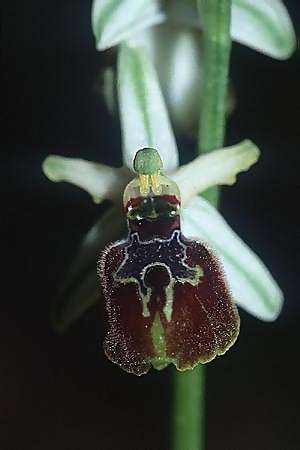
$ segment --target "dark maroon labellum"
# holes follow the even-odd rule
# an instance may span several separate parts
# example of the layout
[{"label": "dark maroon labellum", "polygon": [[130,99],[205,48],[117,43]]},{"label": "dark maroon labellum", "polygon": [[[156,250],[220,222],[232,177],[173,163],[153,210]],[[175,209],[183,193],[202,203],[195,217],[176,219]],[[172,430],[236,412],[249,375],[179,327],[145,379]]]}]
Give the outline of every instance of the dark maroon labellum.
[{"label": "dark maroon labellum", "polygon": [[226,352],[235,341],[239,331],[239,317],[235,306],[232,301],[220,264],[211,251],[203,243],[183,237],[180,227],[180,202],[176,195],[155,195],[151,197],[141,197],[131,198],[126,205],[129,233],[127,239],[113,243],[105,249],[98,264],[98,270],[105,298],[109,324],[109,329],[104,344],[104,349],[108,358],[130,373],[138,375],[145,374],[151,366],[161,369],[172,363],[180,370],[192,369],[199,363],[205,363]]}]

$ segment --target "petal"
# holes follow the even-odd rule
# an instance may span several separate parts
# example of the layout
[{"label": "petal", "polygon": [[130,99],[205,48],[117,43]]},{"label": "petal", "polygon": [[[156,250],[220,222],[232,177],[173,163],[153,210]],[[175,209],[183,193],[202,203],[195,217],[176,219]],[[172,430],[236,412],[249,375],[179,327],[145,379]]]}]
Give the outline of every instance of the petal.
[{"label": "petal", "polygon": [[52,181],[57,182],[62,181],[69,182],[87,191],[92,196],[94,203],[99,203],[105,199],[116,200],[120,201],[123,190],[131,176],[129,171],[123,168],[114,168],[102,164],[90,162],[85,160],[72,158],[67,158],[56,155],[50,155],[44,160],[42,167],[45,175]]},{"label": "petal", "polygon": [[186,245],[187,263],[189,267],[201,267],[203,274],[200,282],[194,286],[187,283],[176,283],[175,288],[172,319],[168,324],[164,319],[168,356],[176,355],[174,363],[179,370],[193,369],[199,362],[204,363],[209,362],[219,355],[223,355],[235,342],[239,332],[239,317],[236,309],[232,301],[230,293],[219,262],[211,251],[202,243],[189,239],[183,238],[182,242]]},{"label": "petal", "polygon": [[104,343],[104,349],[108,358],[128,372],[141,375],[147,372],[151,365],[157,369],[161,369],[173,362],[179,370],[191,369],[199,363],[206,363],[227,351],[236,340],[239,330],[239,318],[218,262],[211,252],[201,243],[186,239],[180,232],[178,213],[167,215],[168,207],[178,204],[179,200],[169,194],[146,200],[153,208],[147,217],[145,201],[134,198],[135,209],[146,214],[142,220],[132,216],[132,206],[127,207],[130,212],[128,223],[130,231],[127,240],[114,242],[103,252],[98,265],[98,273],[103,287],[109,324],[109,330]]},{"label": "petal", "polygon": [[238,236],[229,226],[215,208],[201,197],[194,197],[187,208],[183,209],[183,230],[186,235],[202,239],[209,243],[216,253],[223,265],[225,273],[235,301],[248,312],[261,320],[272,321],[276,319],[280,313],[283,301],[283,294],[270,273],[258,257]]},{"label": "petal", "polygon": [[97,286],[96,277],[96,264],[99,254],[102,250],[110,241],[118,238],[122,233],[125,227],[125,222],[120,207],[114,206],[105,212],[84,238],[75,256],[72,264],[68,271],[66,280],[60,291],[54,306],[53,317],[54,326],[57,330],[62,331],[66,329],[71,323],[77,319],[100,298],[100,290]]},{"label": "petal", "polygon": [[287,10],[281,0],[233,0],[232,7],[232,14],[231,33],[233,40],[237,41],[265,54],[277,59],[285,59],[291,56],[296,47],[296,39],[292,23]]},{"label": "petal", "polygon": [[144,147],[152,147],[158,149],[163,162],[164,171],[173,171],[178,165],[178,152],[173,132],[170,123],[168,115],[155,70],[149,58],[146,50],[142,47],[136,47],[123,44],[120,49],[118,63],[118,80],[120,111],[123,142],[123,156],[124,164],[131,169],[134,156],[137,150]]},{"label": "petal", "polygon": [[182,204],[187,204],[190,199],[197,194],[215,185],[231,185],[235,183],[237,174],[250,168],[259,159],[259,149],[249,140],[245,140],[239,144],[227,148],[216,150],[212,152],[194,159],[191,163],[182,166],[172,175],[172,179],[177,183],[181,192]]},{"label": "petal", "polygon": [[165,16],[160,9],[160,2],[156,0],[94,0],[92,7],[92,26],[96,41],[96,46],[98,50],[104,50],[118,44],[127,39],[141,30],[164,21]]},{"label": "petal", "polygon": [[153,352],[150,330],[152,321],[150,317],[143,317],[142,312],[142,308],[137,289],[134,283],[115,286],[114,275],[117,269],[124,257],[124,247],[123,242],[119,241],[106,248],[98,264],[98,270],[101,280],[104,294],[106,301],[106,309],[108,317],[109,329],[103,345],[106,356],[112,361],[128,372],[137,375],[145,374],[150,368],[150,359]]}]

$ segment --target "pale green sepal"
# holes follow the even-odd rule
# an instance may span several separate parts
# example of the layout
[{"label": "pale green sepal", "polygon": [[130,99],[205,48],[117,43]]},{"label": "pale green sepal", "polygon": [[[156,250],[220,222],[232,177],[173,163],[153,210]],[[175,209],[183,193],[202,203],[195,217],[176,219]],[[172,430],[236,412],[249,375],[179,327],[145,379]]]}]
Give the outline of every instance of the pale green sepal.
[{"label": "pale green sepal", "polygon": [[[203,66],[201,40],[198,32],[190,29],[178,27],[173,30],[173,33],[165,27],[160,27],[165,29],[165,60],[168,60],[168,67],[163,62],[163,58],[156,63],[157,71],[166,71],[160,77],[164,77],[163,92],[165,92],[166,100],[175,129],[191,132],[197,127],[199,118],[201,98],[202,76]],[[162,46],[161,41],[156,43],[158,47]],[[166,50],[170,50],[168,56]]]},{"label": "pale green sepal", "polygon": [[60,291],[54,306],[53,317],[54,326],[57,330],[64,331],[71,323],[77,319],[100,298],[101,294],[100,282],[97,280],[96,269],[96,265],[100,255],[104,248],[111,242],[119,239],[126,227],[125,220],[121,211],[121,207],[113,206],[102,215],[98,221],[85,236],[75,256],[67,274],[66,280]]},{"label": "pale green sepal", "polygon": [[173,26],[169,23],[164,23],[163,25],[148,29],[136,36],[134,41],[140,45],[146,47],[150,58],[154,65],[172,122],[175,128],[181,131],[190,132],[194,131],[198,125],[199,113],[199,106],[201,102],[202,70],[202,53],[200,33],[196,30],[182,26]]},{"label": "pale green sepal", "polygon": [[96,46],[98,50],[104,50],[116,45],[129,38],[144,29],[160,23],[165,20],[165,15],[160,8],[160,2],[157,0],[94,0],[92,6],[92,27],[96,41]]},{"label": "pale green sepal", "polygon": [[[293,52],[296,48],[296,38],[292,23],[286,8],[281,0],[232,0],[231,33],[232,39],[258,51],[276,59],[287,59]],[[175,25],[183,25],[197,29],[201,29],[201,16],[199,17],[197,13],[197,1],[193,0],[186,2],[179,0],[173,0],[167,8],[168,20]]]},{"label": "pale green sepal", "polygon": [[292,23],[286,8],[281,0],[232,0],[231,36],[234,40],[265,54],[277,59],[287,59],[294,51],[296,47],[296,38]]},{"label": "pale green sepal", "polygon": [[216,253],[222,263],[226,277],[234,299],[237,304],[242,307],[248,312],[261,320],[272,321],[276,319],[281,311],[283,300],[283,294],[270,273],[259,258],[239,237],[230,227],[216,209],[200,196],[192,198],[187,208],[183,208],[182,214],[183,218],[183,233],[188,237],[192,237],[207,242]]},{"label": "pale green sepal", "polygon": [[124,188],[130,179],[132,175],[126,168],[114,168],[102,164],[90,162],[82,159],[67,158],[56,155],[50,155],[45,160],[42,166],[44,174],[52,181],[57,182],[63,181],[71,183],[87,191],[92,196],[94,203],[99,203],[105,199],[116,200],[120,200],[123,192]]},{"label": "pale green sepal", "polygon": [[122,44],[118,57],[118,82],[120,115],[123,141],[123,156],[124,164],[131,169],[136,151],[145,147],[149,147],[157,149],[163,162],[164,171],[173,171],[178,165],[178,152],[174,136],[163,97],[160,88],[157,75],[146,50],[142,47],[138,47]]},{"label": "pale green sepal", "polygon": [[177,184],[181,192],[181,199],[183,205],[187,204],[190,199],[197,194],[202,192],[211,187],[217,185],[231,185],[235,183],[237,174],[241,172],[246,171],[258,160],[260,152],[254,143],[249,140],[245,140],[236,145],[211,152],[196,158],[190,163],[180,167],[171,177]]}]

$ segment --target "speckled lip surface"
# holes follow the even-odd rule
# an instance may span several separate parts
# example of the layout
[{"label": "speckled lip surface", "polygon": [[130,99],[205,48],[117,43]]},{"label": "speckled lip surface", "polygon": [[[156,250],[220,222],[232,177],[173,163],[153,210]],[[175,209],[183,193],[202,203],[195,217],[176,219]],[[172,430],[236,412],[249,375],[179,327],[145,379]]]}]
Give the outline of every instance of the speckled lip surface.
[{"label": "speckled lip surface", "polygon": [[[151,206],[145,208],[144,199],[133,199],[127,209],[135,206],[134,216],[136,220],[128,220],[129,232],[127,239],[113,243],[106,248],[98,262],[98,272],[105,297],[109,328],[104,344],[104,350],[109,359],[128,372],[138,375],[146,374],[151,366],[161,369],[172,363],[180,370],[190,369],[199,363],[205,363],[226,352],[236,340],[239,330],[239,318],[237,310],[233,303],[221,268],[216,258],[204,244],[185,238],[180,231],[179,213],[172,217],[162,217],[170,204],[170,196],[161,196],[157,210],[158,201],[146,200]],[[176,203],[176,198],[171,198],[172,204]],[[146,215],[156,217],[150,219]]]}]

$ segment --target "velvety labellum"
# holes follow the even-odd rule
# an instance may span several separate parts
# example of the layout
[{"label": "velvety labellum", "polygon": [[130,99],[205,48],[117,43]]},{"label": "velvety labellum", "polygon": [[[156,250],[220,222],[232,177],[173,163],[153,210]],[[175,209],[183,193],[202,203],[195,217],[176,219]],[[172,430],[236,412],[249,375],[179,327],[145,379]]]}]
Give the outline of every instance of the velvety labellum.
[{"label": "velvety labellum", "polygon": [[239,329],[239,316],[233,303],[220,265],[213,253],[203,243],[184,237],[180,228],[180,200],[174,195],[155,196],[131,198],[126,205],[129,232],[127,239],[113,243],[104,251],[98,264],[98,270],[104,293],[109,324],[109,328],[104,344],[104,350],[109,359],[127,371],[139,375],[146,373],[151,366],[161,369],[172,363],[180,370],[191,369],[199,363],[205,363],[226,352],[236,339]]}]

